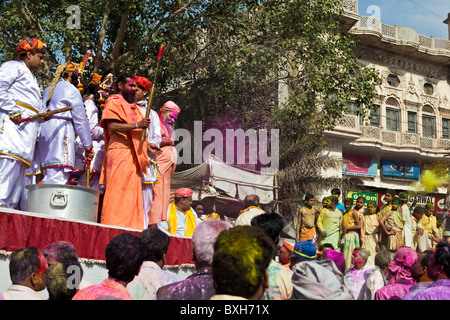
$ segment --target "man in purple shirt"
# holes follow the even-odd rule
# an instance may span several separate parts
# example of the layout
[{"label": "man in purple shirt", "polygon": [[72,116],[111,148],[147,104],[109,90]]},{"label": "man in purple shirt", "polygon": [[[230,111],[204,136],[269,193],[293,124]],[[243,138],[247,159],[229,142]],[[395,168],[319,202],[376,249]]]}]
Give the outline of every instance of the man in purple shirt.
[{"label": "man in purple shirt", "polygon": [[436,246],[436,250],[429,262],[427,271],[428,277],[435,281],[425,289],[420,292],[416,295],[414,300],[450,300],[450,244],[444,241],[442,241]]}]

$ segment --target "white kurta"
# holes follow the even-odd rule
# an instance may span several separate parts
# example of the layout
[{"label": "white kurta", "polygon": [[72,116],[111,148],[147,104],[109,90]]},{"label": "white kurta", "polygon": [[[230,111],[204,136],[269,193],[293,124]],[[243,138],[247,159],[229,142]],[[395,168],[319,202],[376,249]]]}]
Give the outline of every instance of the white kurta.
[{"label": "white kurta", "polygon": [[71,106],[72,110],[56,114],[48,121],[44,122],[40,129],[39,139],[38,144],[41,166],[44,171],[44,178],[43,183],[66,183],[58,180],[53,181],[52,177],[54,170],[47,169],[58,169],[59,172],[72,172],[75,162],[75,130],[86,150],[93,147],[89,123],[86,113],[81,95],[78,89],[70,83],[66,81],[59,81],[55,87],[48,108],[46,103],[48,98],[49,87],[45,90],[42,103],[43,107],[52,110],[57,110],[66,107]]},{"label": "white kurta", "polygon": [[16,208],[20,200],[23,190],[25,173],[25,169],[31,165],[35,149],[38,126],[39,121],[28,121],[17,125],[10,120],[10,116],[20,114],[23,119],[41,112],[41,97],[39,87],[36,78],[28,68],[23,61],[9,61],[4,63],[0,67],[0,206],[4,206],[12,208]]},{"label": "white kurta", "polygon": [[[103,128],[99,126],[98,108],[92,99],[89,98],[84,101],[84,105],[90,126],[91,135],[93,143],[93,149],[95,153],[93,160],[91,162],[91,172],[95,174],[90,182],[90,186],[95,189],[104,190],[104,186],[99,184],[99,179],[105,151],[104,146],[104,139]],[[85,171],[85,167],[84,148],[79,135],[76,139],[76,151],[75,170]],[[86,172],[80,178],[78,185],[82,186],[86,186]]]},{"label": "white kurta", "polygon": [[4,63],[0,67],[0,155],[12,157],[26,163],[27,167],[30,166],[33,158],[38,127],[38,121],[28,121],[17,125],[12,122],[9,117],[20,113],[23,119],[41,112],[41,96],[37,81],[35,77],[22,61],[9,61]]},{"label": "white kurta", "polygon": [[[153,184],[157,183],[158,179],[158,175],[159,169],[156,156],[149,152],[149,158],[148,175],[142,174],[142,182],[144,213],[144,222],[147,226],[149,221],[148,217],[148,213],[149,213],[153,203]],[[153,143],[159,147],[162,140],[160,122],[157,112],[151,109],[149,116],[150,120],[150,124],[146,131],[148,143]],[[145,100],[137,102],[137,104],[141,111],[144,116],[146,113],[147,101]]]},{"label": "white kurta", "polygon": [[405,246],[408,247],[412,248],[413,246],[413,236],[412,225],[411,214],[408,206],[406,204],[401,207],[402,213],[402,219],[404,223],[404,227],[402,230],[402,235],[404,243]]}]

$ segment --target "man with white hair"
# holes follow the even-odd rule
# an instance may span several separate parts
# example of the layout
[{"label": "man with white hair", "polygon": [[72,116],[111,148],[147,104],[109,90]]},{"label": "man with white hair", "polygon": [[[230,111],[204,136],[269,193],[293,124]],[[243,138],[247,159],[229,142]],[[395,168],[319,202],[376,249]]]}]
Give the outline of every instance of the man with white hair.
[{"label": "man with white hair", "polygon": [[351,263],[355,266],[349,269],[345,274],[344,281],[351,295],[353,300],[363,300],[365,296],[367,279],[371,275],[375,268],[375,267],[366,264],[371,253],[366,249],[358,247],[353,250],[351,258]]}]

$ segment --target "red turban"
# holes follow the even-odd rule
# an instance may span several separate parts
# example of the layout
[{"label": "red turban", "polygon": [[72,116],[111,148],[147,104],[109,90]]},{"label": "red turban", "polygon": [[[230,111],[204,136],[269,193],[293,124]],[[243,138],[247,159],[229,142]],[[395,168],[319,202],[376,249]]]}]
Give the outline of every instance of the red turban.
[{"label": "red turban", "polygon": [[136,76],[135,79],[135,83],[139,86],[143,88],[144,90],[149,92],[151,88],[152,84],[147,78],[140,76]]},{"label": "red turban", "polygon": [[40,52],[45,54],[47,49],[46,45],[41,41],[37,39],[26,39],[22,41],[21,41],[17,48],[17,54],[19,55],[23,53],[35,51]]},{"label": "red turban", "polygon": [[188,188],[180,188],[175,191],[175,197],[178,198],[187,198],[192,196],[193,192],[193,190]]}]

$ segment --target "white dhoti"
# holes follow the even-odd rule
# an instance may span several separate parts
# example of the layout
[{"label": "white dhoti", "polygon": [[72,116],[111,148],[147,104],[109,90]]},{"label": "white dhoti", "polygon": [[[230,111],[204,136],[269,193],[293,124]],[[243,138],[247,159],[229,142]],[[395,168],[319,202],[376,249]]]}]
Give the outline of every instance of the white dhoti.
[{"label": "white dhoti", "polygon": [[0,206],[7,207],[12,209],[16,209],[20,201],[22,194],[24,186],[24,179],[26,167],[25,163],[21,161],[6,157],[0,157]]}]

